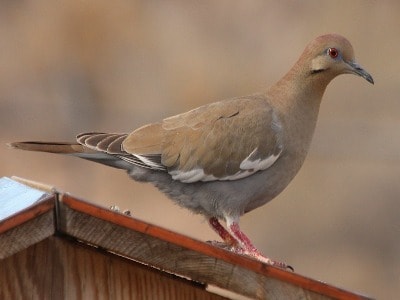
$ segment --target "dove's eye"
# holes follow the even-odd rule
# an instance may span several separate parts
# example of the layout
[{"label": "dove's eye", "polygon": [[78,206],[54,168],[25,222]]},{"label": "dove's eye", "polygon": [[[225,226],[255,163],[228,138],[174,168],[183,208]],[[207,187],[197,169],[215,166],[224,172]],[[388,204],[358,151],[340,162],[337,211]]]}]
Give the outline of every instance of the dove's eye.
[{"label": "dove's eye", "polygon": [[339,53],[339,51],[335,48],[329,48],[327,52],[328,52],[329,56],[334,59],[338,57]]}]

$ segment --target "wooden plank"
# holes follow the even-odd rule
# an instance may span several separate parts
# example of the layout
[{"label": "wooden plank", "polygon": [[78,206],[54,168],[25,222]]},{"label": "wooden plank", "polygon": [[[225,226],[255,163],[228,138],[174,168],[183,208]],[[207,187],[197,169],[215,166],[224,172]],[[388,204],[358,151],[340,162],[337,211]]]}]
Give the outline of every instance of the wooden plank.
[{"label": "wooden plank", "polygon": [[[148,265],[163,271],[162,275],[175,274],[206,284],[214,285],[233,292],[253,298],[266,299],[370,299],[306,277],[269,266],[257,261],[213,246],[110,210],[75,198],[70,195],[62,194],[62,201],[57,200],[54,188],[50,187],[45,191],[55,193],[50,195],[42,191],[37,191],[38,186],[35,182],[32,189],[16,185],[8,179],[0,178],[0,212],[3,216],[0,222],[0,257],[2,266],[5,258],[36,244],[57,232],[92,245],[94,249],[101,249]],[[83,274],[90,274],[87,270],[82,273],[72,272],[67,286],[72,285],[79,286],[72,280],[82,279]],[[81,264],[90,263],[100,277],[107,277],[110,273],[104,273],[105,268],[97,269],[90,259],[80,260]],[[99,291],[106,292],[92,283],[93,279],[84,277],[84,284]],[[62,291],[65,281],[59,287],[52,289],[52,298],[58,298],[58,291]],[[118,278],[119,273],[114,273],[109,279]],[[30,261],[25,264],[35,268]],[[81,288],[77,287],[77,293],[81,294]],[[14,206],[13,201],[21,202]],[[122,286],[113,293],[121,290]],[[116,285],[121,280],[117,279]],[[57,248],[57,252],[63,252]]]},{"label": "wooden plank", "polygon": [[60,210],[59,229],[63,232],[76,238],[100,247],[112,252],[144,263],[169,272],[187,277],[197,281],[212,284],[249,297],[260,299],[369,299],[367,298],[294,273],[281,270],[256,261],[170,231],[77,199],[69,195],[63,195]]},{"label": "wooden plank", "polygon": [[[54,234],[55,230],[54,215],[55,195],[51,195],[40,193],[35,194],[40,196],[32,204],[28,204],[30,201],[24,203],[28,206],[23,209],[20,207],[18,213],[15,213],[0,221],[0,259],[7,257],[40,241]],[[28,197],[34,193],[27,193],[23,192],[22,194]],[[23,200],[25,197],[10,197],[13,199],[18,199]],[[13,191],[18,194],[19,189]],[[6,200],[3,197],[0,201]],[[7,195],[13,195],[11,192]],[[0,205],[0,210],[2,209]]]},{"label": "wooden plank", "polygon": [[51,237],[1,261],[0,276],[0,299],[127,299],[171,299],[184,300],[189,299],[212,300],[221,300],[225,298],[206,291],[203,286],[167,273],[158,271],[139,264],[105,252],[97,251],[93,248],[84,247],[61,237]]},{"label": "wooden plank", "polygon": [[31,219],[19,226],[2,233],[0,236],[0,259],[5,258],[42,240],[54,234],[55,230],[54,221],[54,214],[52,210],[47,212],[39,215],[33,219]]},{"label": "wooden plank", "polygon": [[[54,210],[56,195],[48,195],[39,202],[20,211],[16,214],[4,219],[0,223],[0,235],[9,230],[17,227],[29,221],[33,220],[39,216],[45,214],[49,212],[54,213]],[[53,227],[53,233],[55,228]]]}]

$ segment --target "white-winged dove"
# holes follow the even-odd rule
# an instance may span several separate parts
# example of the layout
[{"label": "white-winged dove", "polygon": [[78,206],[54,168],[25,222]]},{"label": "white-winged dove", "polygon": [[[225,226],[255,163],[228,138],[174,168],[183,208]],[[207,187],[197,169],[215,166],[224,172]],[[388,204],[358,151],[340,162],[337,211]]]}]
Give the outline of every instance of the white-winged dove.
[{"label": "white-winged dove", "polygon": [[[338,75],[347,73],[358,75],[373,83],[373,78],[355,62],[353,48],[347,39],[337,34],[328,34],[316,38],[305,49],[299,59],[284,77],[265,92],[212,103],[172,117],[139,128],[128,134],[92,133],[78,134],[76,143],[17,142],[10,145],[18,149],[68,154],[126,170],[133,179],[153,184],[178,204],[196,213],[200,213],[208,219],[211,226],[231,249],[238,253],[251,256],[268,264],[284,268],[289,267],[284,263],[278,262],[261,255],[245,234],[239,229],[239,217],[245,213],[265,204],[276,196],[285,188],[298,172],[304,161],[310,145],[317,119],[321,99],[329,82]],[[221,218],[227,225],[227,230],[218,222]]]}]

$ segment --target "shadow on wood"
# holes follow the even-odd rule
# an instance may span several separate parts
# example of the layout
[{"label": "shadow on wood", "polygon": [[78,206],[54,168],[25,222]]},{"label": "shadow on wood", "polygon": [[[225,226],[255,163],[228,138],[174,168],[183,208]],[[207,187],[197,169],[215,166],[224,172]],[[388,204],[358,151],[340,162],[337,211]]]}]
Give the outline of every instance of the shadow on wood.
[{"label": "shadow on wood", "polygon": [[[223,297],[209,292],[206,287],[212,285],[245,297],[257,299],[370,299],[294,273],[272,267],[247,257],[241,256],[111,210],[78,199],[70,195],[57,192],[52,188],[43,191],[23,185],[7,178],[1,178],[0,186],[0,299],[26,298],[35,299],[223,299]],[[16,200],[20,205],[15,208]],[[20,204],[26,203],[25,207]]]}]

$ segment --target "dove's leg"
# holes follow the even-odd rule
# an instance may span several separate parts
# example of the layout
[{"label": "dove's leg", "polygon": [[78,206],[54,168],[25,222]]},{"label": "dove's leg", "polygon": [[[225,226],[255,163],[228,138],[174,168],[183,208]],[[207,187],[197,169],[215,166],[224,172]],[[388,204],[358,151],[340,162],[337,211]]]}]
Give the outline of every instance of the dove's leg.
[{"label": "dove's leg", "polygon": [[238,247],[238,243],[236,239],[222,226],[217,218],[213,217],[211,217],[208,221],[211,227],[222,239],[225,242],[226,246],[233,247]]},{"label": "dove's leg", "polygon": [[262,255],[259,251],[252,243],[248,237],[242,232],[239,226],[239,218],[228,218],[226,219],[228,231],[231,235],[231,236],[235,238],[237,242],[237,246],[235,250],[236,253],[245,255],[250,256],[260,261],[270,265],[278,267],[284,269],[289,269],[293,270],[293,268],[282,262],[275,261],[267,257]]},{"label": "dove's leg", "polygon": [[262,255],[259,251],[252,243],[248,237],[241,231],[239,226],[238,219],[227,219],[227,224],[228,230],[225,229],[220,223],[217,218],[213,217],[208,220],[208,221],[212,229],[221,237],[225,244],[221,245],[216,242],[210,242],[214,245],[223,248],[227,249],[238,254],[245,255],[252,257],[264,263],[284,269],[289,269],[293,270],[293,268],[284,263],[275,261],[269,258]]}]

